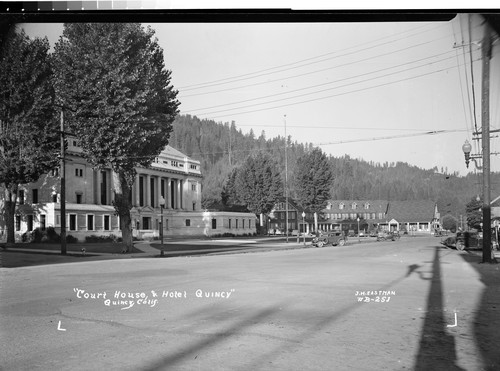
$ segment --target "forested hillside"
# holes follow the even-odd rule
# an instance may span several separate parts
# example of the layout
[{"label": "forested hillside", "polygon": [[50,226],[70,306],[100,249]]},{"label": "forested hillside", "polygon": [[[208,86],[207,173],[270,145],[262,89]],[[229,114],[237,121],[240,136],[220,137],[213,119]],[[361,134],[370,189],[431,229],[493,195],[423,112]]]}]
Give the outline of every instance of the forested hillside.
[{"label": "forested hillside", "polygon": [[[442,169],[422,169],[402,162],[381,164],[348,157],[335,157],[329,156],[334,175],[331,192],[334,199],[410,200],[421,199],[437,201],[441,214],[451,213],[456,216],[465,213],[465,203],[482,192],[480,175],[470,174],[465,177],[445,173]],[[252,130],[249,134],[244,134],[232,123],[221,124],[210,120],[202,120],[189,115],[180,115],[174,122],[174,130],[171,137],[170,145],[191,157],[201,162],[203,176],[203,202],[205,206],[215,201],[219,201],[223,184],[234,167],[241,165],[248,156],[257,151],[266,151],[274,157],[282,170],[283,180],[285,176],[285,137],[280,137],[266,139],[264,131],[257,136]],[[297,159],[306,152],[312,149],[314,145],[307,143],[299,143],[288,136],[288,185],[290,197],[294,196],[293,178]],[[493,198],[500,194],[500,173],[494,173],[491,178]]]}]

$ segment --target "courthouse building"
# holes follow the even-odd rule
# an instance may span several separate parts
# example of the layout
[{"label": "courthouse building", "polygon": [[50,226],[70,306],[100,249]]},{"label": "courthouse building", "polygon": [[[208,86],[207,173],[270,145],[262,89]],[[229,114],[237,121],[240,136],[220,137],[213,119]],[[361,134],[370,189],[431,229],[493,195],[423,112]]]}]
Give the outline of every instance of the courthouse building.
[{"label": "courthouse building", "polygon": [[[138,238],[153,238],[159,236],[162,213],[164,236],[183,235],[197,235],[216,236],[228,233],[235,235],[247,235],[255,233],[255,215],[251,213],[206,211],[201,207],[201,184],[202,176],[200,162],[190,158],[170,146],[166,146],[149,168],[137,167],[137,173],[131,196],[133,207],[131,211],[133,235]],[[113,206],[114,195],[113,186],[114,177],[111,169],[94,170],[86,161],[76,139],[69,138],[65,169],[66,177],[66,233],[84,242],[86,236],[96,235],[100,236],[113,235],[121,237],[120,225]],[[52,225],[59,234],[61,229],[60,178],[58,170],[43,175],[37,182],[20,186],[15,221],[16,239],[20,239],[23,233],[39,228],[43,230]],[[5,223],[0,219],[0,229],[5,229]]]}]

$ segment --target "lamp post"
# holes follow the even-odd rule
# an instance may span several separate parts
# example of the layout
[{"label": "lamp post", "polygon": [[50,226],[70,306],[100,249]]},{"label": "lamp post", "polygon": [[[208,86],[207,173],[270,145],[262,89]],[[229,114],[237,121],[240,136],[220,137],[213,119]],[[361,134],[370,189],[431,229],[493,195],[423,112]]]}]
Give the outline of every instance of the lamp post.
[{"label": "lamp post", "polygon": [[360,219],[358,216],[357,220],[358,228],[358,242],[360,242],[360,230],[359,225]]},{"label": "lamp post", "polygon": [[164,256],[163,234],[163,209],[165,204],[165,200],[161,195],[159,199],[160,207],[160,217],[161,215],[160,222],[160,233],[161,251],[161,256]]},{"label": "lamp post", "polygon": [[304,246],[306,245],[305,240],[305,215],[306,215],[304,211],[303,211],[301,215],[302,215],[303,223],[303,242]]},{"label": "lamp post", "polygon": [[66,201],[65,192],[66,194],[65,185],[65,142],[64,123],[64,119],[63,112],[61,109],[60,118],[60,144],[61,148],[60,169],[60,216],[61,220],[60,221],[61,230],[60,234],[61,240],[61,255],[66,255],[67,251],[66,230]]}]

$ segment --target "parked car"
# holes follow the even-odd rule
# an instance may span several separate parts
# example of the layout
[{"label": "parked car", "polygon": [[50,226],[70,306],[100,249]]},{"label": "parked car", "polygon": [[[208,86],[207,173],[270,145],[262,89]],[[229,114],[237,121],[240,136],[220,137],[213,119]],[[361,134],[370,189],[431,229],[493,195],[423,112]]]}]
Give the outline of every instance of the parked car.
[{"label": "parked car", "polygon": [[450,236],[442,240],[441,241],[440,243],[447,247],[454,248],[456,247],[456,236]]},{"label": "parked car", "polygon": [[[457,250],[461,251],[465,249],[475,249],[482,250],[483,238],[482,234],[477,232],[472,231],[467,231],[465,232],[459,232],[454,236],[450,236],[442,240],[441,243],[445,246],[452,248],[456,248]],[[492,249],[498,249],[498,243],[493,237],[491,242],[492,246]]]},{"label": "parked car", "polygon": [[389,240],[394,241],[400,238],[399,232],[395,231],[394,232],[390,231],[382,231],[378,233],[377,237],[377,241],[382,241]]},{"label": "parked car", "polygon": [[456,249],[461,251],[466,248],[471,249],[482,249],[482,245],[483,241],[482,234],[475,232],[465,231],[467,232],[458,232],[456,236]]},{"label": "parked car", "polygon": [[377,237],[378,233],[378,231],[376,230],[372,230],[369,235],[371,236],[369,237]]},{"label": "parked car", "polygon": [[347,240],[347,238],[342,231],[333,231],[335,232],[330,232],[322,234],[321,233],[318,237],[314,237],[312,241],[312,245],[316,247],[322,247],[327,245],[330,244],[333,246],[337,245],[344,246]]}]

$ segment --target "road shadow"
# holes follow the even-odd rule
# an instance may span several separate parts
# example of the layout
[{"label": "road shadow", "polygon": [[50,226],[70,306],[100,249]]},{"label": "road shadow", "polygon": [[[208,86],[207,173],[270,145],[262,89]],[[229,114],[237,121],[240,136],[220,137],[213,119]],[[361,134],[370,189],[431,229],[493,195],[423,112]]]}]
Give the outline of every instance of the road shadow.
[{"label": "road shadow", "polygon": [[475,315],[473,323],[475,340],[482,357],[484,367],[483,369],[489,371],[500,370],[500,264],[494,264],[482,263],[482,255],[469,252],[460,254],[461,258],[472,266],[479,275],[484,286],[479,305],[475,311]]},{"label": "road shadow", "polygon": [[441,370],[464,370],[456,364],[457,360],[454,337],[448,334],[446,330],[446,322],[444,316],[442,276],[441,276],[440,247],[435,247],[434,257],[432,263],[432,276],[427,278],[423,275],[419,274],[421,280],[430,280],[430,286],[427,299],[426,314],[424,321],[419,344],[419,349],[416,358],[414,369],[416,371]]},{"label": "road shadow", "polygon": [[240,320],[224,330],[212,334],[200,340],[193,342],[190,346],[185,348],[180,352],[167,355],[152,362],[144,367],[140,367],[142,371],[151,371],[167,369],[176,365],[180,362],[189,358],[194,359],[196,358],[199,352],[216,344],[225,341],[230,337],[242,332],[245,329],[265,320],[280,311],[279,306],[277,307],[264,309],[247,318]]}]

